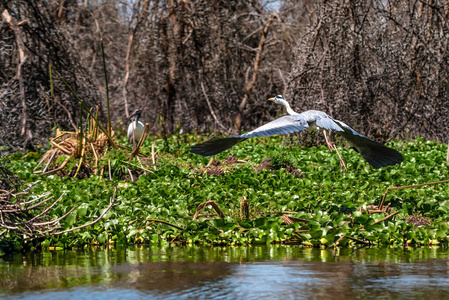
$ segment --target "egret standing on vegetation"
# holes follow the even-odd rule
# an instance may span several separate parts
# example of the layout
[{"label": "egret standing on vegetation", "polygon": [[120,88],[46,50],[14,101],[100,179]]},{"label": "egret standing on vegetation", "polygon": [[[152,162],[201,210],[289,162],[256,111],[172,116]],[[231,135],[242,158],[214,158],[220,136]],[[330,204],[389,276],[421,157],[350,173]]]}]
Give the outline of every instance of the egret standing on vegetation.
[{"label": "egret standing on vegetation", "polygon": [[[134,144],[136,140],[139,141],[142,136],[144,132],[144,124],[138,120],[140,119],[141,111],[142,110],[138,109],[134,111],[134,113],[129,116],[127,120],[127,123],[129,123],[127,135],[127,137],[130,143]],[[134,117],[135,117],[134,121],[130,122],[133,116]]]},{"label": "egret standing on vegetation", "polygon": [[[285,106],[289,115],[281,117],[262,126],[252,131],[241,135],[224,138],[217,138],[195,145],[190,148],[190,152],[204,156],[209,156],[217,154],[230,148],[236,144],[249,138],[285,134],[307,130],[314,131],[323,130],[327,145],[330,151],[337,150],[329,135],[332,132],[336,132],[346,139],[356,152],[361,154],[364,159],[375,168],[398,164],[403,161],[403,155],[397,151],[381,144],[360,134],[341,121],[332,118],[324,112],[315,110],[309,110],[299,114],[292,110],[288,102],[280,95],[267,99],[273,102]],[[346,169],[344,162],[337,151],[342,168]]]}]

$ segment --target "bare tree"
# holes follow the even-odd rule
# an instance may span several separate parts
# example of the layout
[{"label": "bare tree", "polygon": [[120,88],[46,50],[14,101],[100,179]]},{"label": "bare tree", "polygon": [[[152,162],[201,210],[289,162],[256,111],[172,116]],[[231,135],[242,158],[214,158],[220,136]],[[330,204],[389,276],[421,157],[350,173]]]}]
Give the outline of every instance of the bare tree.
[{"label": "bare tree", "polygon": [[97,90],[72,50],[68,41],[55,25],[45,5],[38,1],[7,1],[0,4],[2,22],[0,26],[1,45],[0,60],[1,65],[0,70],[0,144],[14,147],[32,147],[37,144],[43,144],[51,131],[56,124],[66,129],[71,129],[70,120],[76,118],[79,113],[79,104],[75,98],[61,82],[54,78],[54,91],[53,98],[50,92],[50,81],[49,66],[51,65],[60,72],[68,84],[77,92],[79,97],[92,106],[100,100]]},{"label": "bare tree", "polygon": [[288,95],[297,107],[304,109],[315,108],[326,110],[338,118],[346,120],[367,134],[383,139],[401,136],[408,137],[423,136],[430,139],[437,138],[446,140],[448,135],[444,125],[448,120],[448,64],[447,55],[448,47],[447,6],[431,5],[423,1],[354,1],[350,0],[331,3],[318,1],[314,6],[314,20],[309,27],[295,53],[296,57],[294,69],[288,80]]},{"label": "bare tree", "polygon": [[0,74],[2,85],[0,89],[0,133],[2,143],[17,146],[39,143],[50,134],[52,126],[72,127],[70,120],[77,120],[77,103],[64,86],[56,82],[54,98],[50,94],[48,64],[58,69],[85,101],[92,105],[101,103],[105,92],[105,82],[99,40],[103,40],[105,46],[113,119],[118,127],[133,108],[142,108],[142,117],[155,133],[229,131],[249,130],[274,117],[281,108],[267,104],[266,98],[283,93],[298,110],[320,109],[348,122],[361,132],[382,140],[400,136],[448,139],[444,125],[448,117],[448,5],[438,1],[358,1],[354,0],[326,1],[320,0],[280,1],[265,7],[263,1],[140,0],[126,2],[115,0],[103,1],[49,0],[9,1],[1,5],[2,14],[1,33]]}]

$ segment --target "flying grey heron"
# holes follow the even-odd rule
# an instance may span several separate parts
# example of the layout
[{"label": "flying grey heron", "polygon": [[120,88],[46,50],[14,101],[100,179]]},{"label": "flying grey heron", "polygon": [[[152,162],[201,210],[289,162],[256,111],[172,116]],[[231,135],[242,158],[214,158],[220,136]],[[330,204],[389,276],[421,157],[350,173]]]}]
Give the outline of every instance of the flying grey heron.
[{"label": "flying grey heron", "polygon": [[[336,148],[328,136],[330,132],[336,132],[348,141],[355,151],[361,154],[364,159],[374,168],[378,168],[401,163],[404,160],[402,154],[396,150],[385,146],[357,132],[341,121],[332,118],[324,112],[315,110],[309,110],[299,114],[292,110],[288,102],[280,95],[267,99],[285,106],[289,115],[281,117],[245,134],[223,138],[217,138],[195,145],[190,148],[190,152],[204,156],[209,156],[217,154],[230,148],[236,144],[249,138],[285,134],[307,130],[323,130],[328,147],[331,151]],[[340,156],[342,168],[345,168],[344,164]]]},{"label": "flying grey heron", "polygon": [[[127,137],[130,143],[134,144],[135,140],[139,141],[144,132],[144,124],[141,122],[139,120],[141,114],[141,110],[137,109],[128,117],[127,122],[128,124],[129,122],[128,128]],[[134,121],[130,122],[132,118],[133,117],[135,117]]]}]

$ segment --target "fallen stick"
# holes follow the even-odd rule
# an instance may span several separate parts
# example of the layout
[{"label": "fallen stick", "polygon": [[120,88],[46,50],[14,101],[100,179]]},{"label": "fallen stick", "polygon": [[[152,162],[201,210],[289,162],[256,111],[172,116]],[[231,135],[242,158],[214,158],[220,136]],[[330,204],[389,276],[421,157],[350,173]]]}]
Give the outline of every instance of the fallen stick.
[{"label": "fallen stick", "polygon": [[388,187],[386,190],[379,206],[379,210],[382,210],[387,194],[389,190],[396,190],[410,188],[420,187],[424,186],[440,184],[445,183],[449,183],[449,180],[445,180],[443,181],[439,181],[435,182],[425,183],[413,185],[404,186],[394,187]]},{"label": "fallen stick", "polygon": [[220,121],[218,119],[214,112],[208,97],[205,90],[204,85],[202,80],[200,84],[201,85],[202,91],[205,97],[206,101],[207,104],[213,118],[216,124],[218,124],[222,129],[226,131],[226,127],[222,125]]},{"label": "fallen stick", "polygon": [[[45,236],[40,236],[36,238],[41,238],[51,236],[67,233],[73,231],[86,227],[90,226],[96,223],[101,219],[102,219],[104,215],[108,212],[115,202],[115,198],[117,189],[117,187],[115,187],[113,195],[110,200],[109,206],[108,206],[98,218],[91,222],[87,224],[82,225],[77,227],[72,228],[67,230],[54,233],[50,233],[49,235]],[[68,213],[70,213],[77,207],[75,207]]]},{"label": "fallen stick", "polygon": [[353,240],[360,243],[367,245],[369,245],[369,242],[366,242],[362,240],[352,237],[348,236],[344,236],[347,237],[349,239]]},{"label": "fallen stick", "polygon": [[149,125],[147,122],[144,127],[144,131],[138,143],[135,148],[132,152],[130,156],[132,158],[139,154],[140,149],[147,137],[149,132]]},{"label": "fallen stick", "polygon": [[50,140],[51,144],[56,147],[60,150],[66,154],[70,154],[70,151],[69,151],[61,146],[51,139]]},{"label": "fallen stick", "polygon": [[163,220],[153,219],[147,219],[143,221],[142,220],[141,225],[143,222],[150,221],[152,222],[148,224],[145,225],[145,226],[138,228],[141,229],[142,229],[154,223],[162,223],[178,229],[182,230],[184,229],[168,222]]},{"label": "fallen stick", "polygon": [[19,212],[24,212],[32,210],[42,205],[47,202],[53,198],[55,197],[53,196],[50,197],[38,203],[26,208],[2,209],[1,212],[4,213],[8,213]]},{"label": "fallen stick", "polygon": [[162,139],[156,139],[158,140],[154,140],[152,144],[152,161],[154,170],[158,170],[156,169],[155,156],[155,152],[154,150],[156,141],[157,142],[162,141]]},{"label": "fallen stick", "polygon": [[43,156],[39,162],[33,170],[33,173],[36,174],[43,172],[41,171],[36,171],[37,168],[40,167],[40,166],[46,159],[50,154],[50,151],[47,151]]},{"label": "fallen stick", "polygon": [[339,239],[329,246],[326,248],[330,248],[337,245],[342,239],[346,237],[345,235],[341,235]]},{"label": "fallen stick", "polygon": [[45,173],[53,159],[56,153],[56,149],[55,152],[54,150],[46,165],[42,171],[42,173]]},{"label": "fallen stick", "polygon": [[111,164],[109,159],[108,161],[109,175],[109,180],[112,180],[111,168]]},{"label": "fallen stick", "polygon": [[370,225],[374,225],[386,220],[390,218],[399,213],[399,211],[397,211],[383,218],[382,219],[375,222]]},{"label": "fallen stick", "polygon": [[290,225],[294,223],[292,222],[294,221],[290,220],[289,216],[284,215],[280,217],[282,218],[281,219],[288,225]]},{"label": "fallen stick", "polygon": [[206,166],[206,167],[210,167],[214,161],[214,158],[212,157]]},{"label": "fallen stick", "polygon": [[59,223],[59,221],[63,219],[73,212],[77,207],[75,206],[65,214],[62,216],[56,219],[54,219],[50,221],[38,223],[33,223],[34,226],[42,226],[51,225]]},{"label": "fallen stick", "polygon": [[208,200],[210,201],[204,202],[198,205],[195,215],[193,216],[193,220],[197,219],[200,212],[206,205],[210,204],[215,210],[219,215],[221,219],[225,217],[225,215],[216,202],[212,200]]},{"label": "fallen stick", "polygon": [[311,220],[300,218],[289,216],[289,218],[293,221],[298,222],[302,222],[307,223],[311,222]]},{"label": "fallen stick", "polygon": [[47,175],[55,173],[58,171],[63,169],[68,162],[70,158],[70,157],[68,154],[66,158],[64,161],[58,168],[45,172],[44,172],[40,175]]},{"label": "fallen stick", "polygon": [[95,168],[94,173],[96,176],[98,169],[97,171],[98,161],[98,157],[94,147],[92,143],[90,143],[90,145],[92,149],[95,159]]}]

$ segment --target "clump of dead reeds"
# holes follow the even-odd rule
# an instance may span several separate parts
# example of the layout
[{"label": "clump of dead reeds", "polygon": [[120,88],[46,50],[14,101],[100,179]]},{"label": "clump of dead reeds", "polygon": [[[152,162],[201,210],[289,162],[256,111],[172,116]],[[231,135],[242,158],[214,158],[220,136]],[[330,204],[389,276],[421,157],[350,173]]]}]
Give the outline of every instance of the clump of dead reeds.
[{"label": "clump of dead reeds", "polygon": [[[34,170],[35,174],[47,175],[56,173],[60,171],[63,175],[69,175],[75,177],[87,177],[93,174],[102,176],[105,165],[99,166],[100,160],[104,158],[110,149],[126,150],[122,147],[119,147],[115,139],[110,120],[109,99],[106,66],[104,61],[104,68],[106,82],[107,114],[107,125],[105,129],[99,121],[99,106],[94,109],[87,107],[83,100],[79,98],[75,92],[66,82],[59,73],[50,66],[50,75],[51,89],[53,85],[52,71],[63,82],[80,104],[80,117],[77,129],[74,132],[57,130],[55,138],[50,138],[51,148],[42,158]],[[148,124],[146,124],[143,135],[129,156],[130,159],[138,155],[140,149],[149,132]],[[111,178],[111,164],[108,160],[109,177]],[[83,121],[83,110],[87,112],[87,118]],[[133,180],[132,172],[128,170],[131,180]],[[53,89],[50,94],[53,96]],[[102,50],[103,46],[101,42]]]}]

